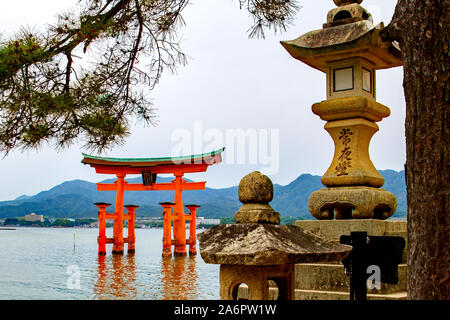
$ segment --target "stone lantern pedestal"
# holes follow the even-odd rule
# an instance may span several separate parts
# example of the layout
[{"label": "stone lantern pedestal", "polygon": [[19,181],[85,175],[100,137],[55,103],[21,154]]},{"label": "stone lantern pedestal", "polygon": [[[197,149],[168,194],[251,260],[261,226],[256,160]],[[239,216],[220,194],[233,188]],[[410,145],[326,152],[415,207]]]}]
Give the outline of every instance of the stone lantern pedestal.
[{"label": "stone lantern pedestal", "polygon": [[295,299],[295,264],[302,262],[317,262],[340,261],[346,257],[351,250],[351,247],[326,240],[297,226],[279,225],[279,213],[275,212],[268,203],[273,199],[273,185],[269,178],[257,172],[253,172],[242,179],[239,185],[239,198],[243,205],[235,215],[236,224],[222,225],[216,226],[198,235],[201,256],[206,263],[220,264],[220,297],[225,300],[238,298],[239,284],[246,284],[248,289],[248,296],[250,300],[269,300],[269,281],[273,281],[278,288],[278,299]]}]

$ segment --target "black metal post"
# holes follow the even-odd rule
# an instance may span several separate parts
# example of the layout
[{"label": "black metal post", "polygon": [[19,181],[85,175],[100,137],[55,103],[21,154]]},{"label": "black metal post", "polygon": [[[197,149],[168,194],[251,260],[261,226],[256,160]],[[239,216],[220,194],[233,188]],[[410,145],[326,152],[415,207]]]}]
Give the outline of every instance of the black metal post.
[{"label": "black metal post", "polygon": [[340,238],[340,243],[353,246],[351,253],[341,262],[344,264],[346,274],[350,276],[350,300],[355,300],[360,301],[367,300],[367,281],[368,277],[367,270],[368,266],[373,265],[378,266],[380,270],[380,282],[394,284],[398,283],[398,266],[402,261],[402,253],[405,247],[405,241],[402,237],[388,236],[367,236],[367,232],[351,232],[350,236],[348,235],[342,235]]},{"label": "black metal post", "polygon": [[354,300],[359,301],[367,300],[367,288],[366,283],[367,279],[366,266],[366,259],[365,259],[367,243],[367,232],[351,232],[351,237],[353,249],[352,258],[352,270],[350,278],[350,300]]}]

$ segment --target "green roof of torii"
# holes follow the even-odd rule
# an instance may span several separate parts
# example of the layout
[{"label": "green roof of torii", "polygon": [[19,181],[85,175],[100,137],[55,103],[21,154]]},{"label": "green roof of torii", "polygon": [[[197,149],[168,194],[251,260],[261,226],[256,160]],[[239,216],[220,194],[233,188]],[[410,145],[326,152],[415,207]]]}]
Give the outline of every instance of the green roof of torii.
[{"label": "green roof of torii", "polygon": [[85,164],[96,165],[121,166],[151,166],[173,164],[189,162],[193,163],[196,160],[202,160],[202,162],[206,162],[210,160],[216,156],[221,154],[226,148],[222,148],[214,151],[201,154],[192,155],[175,157],[168,157],[146,158],[118,158],[106,157],[94,156],[83,153],[82,154],[84,158],[81,162]]}]

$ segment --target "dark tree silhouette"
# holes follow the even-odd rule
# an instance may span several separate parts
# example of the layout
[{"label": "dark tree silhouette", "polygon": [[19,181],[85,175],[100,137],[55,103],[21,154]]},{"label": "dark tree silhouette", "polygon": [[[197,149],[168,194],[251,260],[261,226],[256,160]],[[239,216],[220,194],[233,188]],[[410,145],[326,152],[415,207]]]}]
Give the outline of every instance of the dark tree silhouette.
[{"label": "dark tree silhouette", "polygon": [[[186,57],[179,46],[178,33],[184,24],[182,13],[190,0],[80,0],[77,9],[60,15],[58,23],[49,27],[45,34],[23,30],[13,38],[0,42],[0,150],[7,152],[16,148],[34,148],[45,142],[54,142],[57,147],[64,147],[78,140],[84,141],[87,148],[100,151],[119,143],[127,136],[130,118],[135,117],[150,125],[154,123],[154,108],[146,95],[158,82],[163,71],[173,71],[175,67],[186,63]],[[264,29],[272,28],[276,31],[286,28],[299,8],[295,1],[275,0],[239,0],[240,9],[244,8],[254,17],[254,23],[250,30],[250,36],[264,36]]]},{"label": "dark tree silhouette", "polygon": [[450,191],[449,184],[450,178],[449,155],[449,89],[450,65],[449,56],[450,0],[399,0],[392,20],[384,32],[384,38],[392,40],[397,40],[401,46],[403,59],[404,77],[403,83],[406,102],[405,132],[406,136],[406,160],[408,224],[408,299],[450,299],[449,288],[450,283],[449,270],[449,244]]}]

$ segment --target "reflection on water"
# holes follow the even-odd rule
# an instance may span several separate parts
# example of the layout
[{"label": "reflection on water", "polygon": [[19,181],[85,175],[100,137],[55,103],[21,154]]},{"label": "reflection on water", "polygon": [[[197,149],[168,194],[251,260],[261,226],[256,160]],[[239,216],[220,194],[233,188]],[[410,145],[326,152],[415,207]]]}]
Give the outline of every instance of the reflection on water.
[{"label": "reflection on water", "polygon": [[162,299],[167,300],[184,300],[195,299],[198,295],[198,290],[197,286],[198,276],[196,269],[196,260],[194,256],[187,256],[185,257],[163,257],[161,260],[161,265]]},{"label": "reflection on water", "polygon": [[[97,263],[97,280],[93,288],[95,299],[134,299],[139,298],[136,281],[136,266],[134,254],[124,255],[98,256]],[[188,300],[195,299],[199,296],[198,287],[198,274],[196,268],[196,258],[192,256],[185,257],[161,257],[161,276],[160,281],[161,295],[161,299],[168,300]]]},{"label": "reflection on water", "polygon": [[94,286],[94,297],[97,299],[133,299],[137,297],[136,280],[136,267],[134,254],[128,255],[98,256],[98,265],[97,270],[98,278],[96,283]]},{"label": "reflection on water", "polygon": [[[0,231],[0,299],[111,299],[143,299],[148,300],[171,299],[219,299],[219,266],[204,263],[200,255],[194,256],[161,258],[163,230],[157,229],[136,229],[136,254],[111,255],[111,245],[106,256],[98,256],[97,229],[18,228],[14,231]],[[79,276],[79,288],[70,288],[67,283],[75,276]],[[68,269],[76,266],[77,274],[69,274]],[[76,246],[74,249],[74,233],[76,233]]]}]

